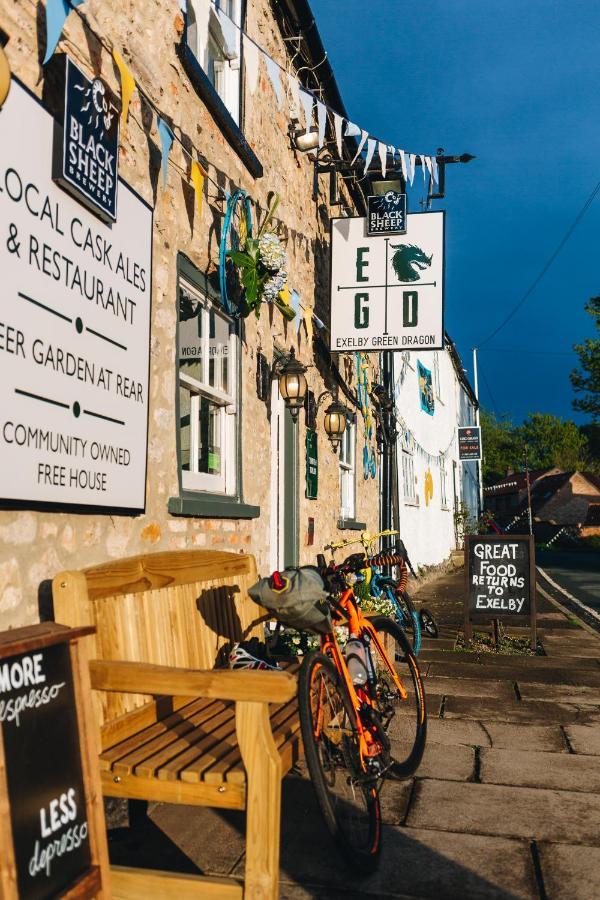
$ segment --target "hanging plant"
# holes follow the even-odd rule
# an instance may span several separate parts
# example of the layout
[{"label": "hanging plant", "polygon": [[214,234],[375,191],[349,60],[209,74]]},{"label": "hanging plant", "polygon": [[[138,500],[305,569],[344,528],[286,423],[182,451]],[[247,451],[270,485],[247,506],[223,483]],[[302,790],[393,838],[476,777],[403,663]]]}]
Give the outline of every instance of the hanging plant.
[{"label": "hanging plant", "polygon": [[287,254],[278,236],[267,229],[280,200],[277,196],[256,238],[248,237],[240,250],[228,250],[227,255],[239,269],[241,282],[244,289],[244,295],[241,305],[241,315],[246,318],[253,310],[258,319],[262,302],[274,303],[288,321],[295,317],[295,311],[282,299],[287,283]]}]

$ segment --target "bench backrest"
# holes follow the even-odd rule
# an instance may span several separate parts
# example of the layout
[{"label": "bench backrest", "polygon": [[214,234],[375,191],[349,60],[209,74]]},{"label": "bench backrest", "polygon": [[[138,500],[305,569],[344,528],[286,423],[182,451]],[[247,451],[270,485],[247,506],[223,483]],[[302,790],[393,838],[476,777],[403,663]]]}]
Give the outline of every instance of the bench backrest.
[{"label": "bench backrest", "polygon": [[[97,629],[90,652],[90,658],[127,660],[200,669],[210,669],[227,662],[227,651],[233,642],[262,634],[261,618],[264,612],[248,595],[247,590],[258,578],[254,556],[217,551],[194,550],[190,551],[156,553],[117,560],[79,571],[62,571],[53,580],[54,621],[70,626],[93,625]],[[138,695],[102,694],[99,713],[102,724],[149,701]]]}]

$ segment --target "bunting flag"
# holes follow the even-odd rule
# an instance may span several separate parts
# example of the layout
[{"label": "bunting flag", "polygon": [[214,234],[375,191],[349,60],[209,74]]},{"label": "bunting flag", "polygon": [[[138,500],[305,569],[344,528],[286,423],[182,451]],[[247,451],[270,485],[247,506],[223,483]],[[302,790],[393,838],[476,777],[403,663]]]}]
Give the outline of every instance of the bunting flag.
[{"label": "bunting flag", "polygon": [[300,92],[300,98],[304,113],[305,125],[306,130],[311,129],[313,118],[312,114],[313,106],[313,95],[301,89]]},{"label": "bunting flag", "polygon": [[202,212],[203,192],[204,180],[207,173],[197,160],[192,160],[191,169],[191,178],[194,188],[199,217],[201,217]]},{"label": "bunting flag", "polygon": [[327,118],[325,105],[319,101],[316,101],[318,126],[319,142],[319,148],[323,147],[324,141]]},{"label": "bunting flag", "polygon": [[351,166],[355,163],[363,148],[365,143],[368,138],[368,132],[363,130],[361,133],[361,137],[357,151],[352,161]]},{"label": "bunting flag", "polygon": [[273,59],[263,52],[263,56],[267,69],[270,80],[277,98],[278,107],[281,108],[283,97],[283,89],[280,76],[281,71],[279,66]]},{"label": "bunting flag", "polygon": [[348,120],[346,127],[345,134],[346,137],[353,137],[361,135],[361,129],[356,125]]},{"label": "bunting flag", "polygon": [[290,101],[290,115],[292,119],[299,120],[300,118],[300,87],[299,83],[289,72],[287,76]]},{"label": "bunting flag", "polygon": [[167,169],[168,157],[173,143],[174,137],[172,130],[162,118],[157,116],[157,127],[161,142],[161,163],[163,187],[163,191],[166,191],[167,181]]},{"label": "bunting flag", "polygon": [[367,152],[365,158],[364,172],[367,172],[372,160],[374,154],[375,148],[378,142],[372,138],[368,138],[367,145]]},{"label": "bunting flag", "polygon": [[378,144],[378,154],[380,159],[382,174],[383,179],[386,177],[387,163],[387,156],[388,150],[387,146],[380,141]]},{"label": "bunting flag", "polygon": [[426,183],[427,177],[427,173],[428,169],[427,164],[427,159],[425,156],[421,155],[421,166],[423,174],[423,179],[425,184]]},{"label": "bunting flag", "polygon": [[306,330],[308,342],[311,343],[313,338],[313,331],[312,310],[311,306],[304,309],[304,313],[303,314]]},{"label": "bunting flag", "polygon": [[130,102],[130,100],[136,88],[136,83],[130,71],[120,55],[114,48],[113,50],[113,58],[118,68],[121,82],[121,130],[123,134],[127,122]]},{"label": "bunting flag", "polygon": [[254,95],[257,86],[259,67],[258,47],[244,34],[243,37],[243,48],[245,67],[246,83],[251,94]]},{"label": "bunting flag", "polygon": [[409,180],[412,187],[414,179],[415,171],[415,166],[416,154],[408,154],[408,172]]},{"label": "bunting flag", "polygon": [[297,319],[297,329],[299,328],[300,320],[298,315],[299,311],[300,303],[300,297],[296,289],[292,289],[291,293],[290,302],[290,306],[294,311],[296,315]]},{"label": "bunting flag", "polygon": [[72,8],[79,6],[85,0],[51,0],[47,0],[46,11],[46,50],[43,65],[46,65],[52,57],[55,51],[61,36],[62,30]]},{"label": "bunting flag", "polygon": [[432,175],[433,180],[436,185],[439,183],[438,165],[435,157],[431,157]]},{"label": "bunting flag", "polygon": [[[296,309],[297,318],[296,319],[296,329],[298,335],[301,327],[301,326],[304,321],[304,316],[305,312],[303,303],[297,291],[292,291],[292,308]],[[296,302],[296,308],[294,305],[294,294],[296,294],[297,299]]]},{"label": "bunting flag", "polygon": [[339,156],[342,157],[342,129],[343,121],[342,117],[335,113],[334,114],[334,127],[336,144]]},{"label": "bunting flag", "polygon": [[402,174],[405,184],[407,179],[407,167],[405,155],[404,151],[400,149],[398,152],[399,154],[401,166]]}]

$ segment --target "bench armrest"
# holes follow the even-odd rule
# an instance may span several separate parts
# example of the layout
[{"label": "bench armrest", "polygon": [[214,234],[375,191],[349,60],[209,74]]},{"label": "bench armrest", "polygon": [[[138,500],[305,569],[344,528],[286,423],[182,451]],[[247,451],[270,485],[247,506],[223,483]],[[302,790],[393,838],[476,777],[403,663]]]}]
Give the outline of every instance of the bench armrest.
[{"label": "bench armrest", "polygon": [[296,678],[287,672],[261,671],[199,670],[128,661],[93,660],[89,663],[92,688],[97,690],[156,695],[200,697],[225,700],[282,703],[291,699],[296,693]]}]

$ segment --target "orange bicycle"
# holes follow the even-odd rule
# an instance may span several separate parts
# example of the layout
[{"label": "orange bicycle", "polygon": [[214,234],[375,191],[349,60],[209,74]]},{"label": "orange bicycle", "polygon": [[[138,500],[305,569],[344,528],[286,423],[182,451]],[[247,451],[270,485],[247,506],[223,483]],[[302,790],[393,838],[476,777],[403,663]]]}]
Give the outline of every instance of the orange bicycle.
[{"label": "orange bicycle", "polygon": [[[380,792],[386,777],[405,778],[414,772],[422,759],[426,738],[425,694],[417,662],[407,639],[395,621],[383,616],[368,618],[360,611],[353,588],[365,563],[364,554],[351,555],[343,564],[325,566],[323,556],[319,560],[319,570],[327,589],[333,624],[331,630],[322,636],[320,649],[305,655],[299,675],[299,711],[306,761],[319,804],[329,830],[350,862],[364,872],[375,868],[381,845]],[[348,631],[348,640],[343,650],[335,630],[341,627]]]}]

